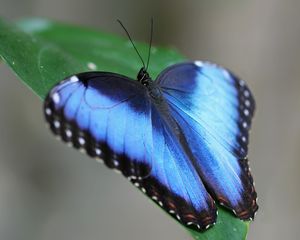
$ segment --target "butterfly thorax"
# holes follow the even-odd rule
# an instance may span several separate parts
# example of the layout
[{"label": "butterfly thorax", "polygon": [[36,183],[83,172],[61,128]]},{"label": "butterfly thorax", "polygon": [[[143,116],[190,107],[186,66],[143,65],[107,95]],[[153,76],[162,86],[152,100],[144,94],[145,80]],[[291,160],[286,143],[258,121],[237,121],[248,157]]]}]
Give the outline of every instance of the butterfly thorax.
[{"label": "butterfly thorax", "polygon": [[142,67],[139,72],[137,76],[137,78],[138,82],[139,82],[146,87],[150,95],[153,99],[157,101],[161,101],[162,100],[162,96],[161,89],[157,85],[151,78],[149,74],[145,68],[143,67]]}]

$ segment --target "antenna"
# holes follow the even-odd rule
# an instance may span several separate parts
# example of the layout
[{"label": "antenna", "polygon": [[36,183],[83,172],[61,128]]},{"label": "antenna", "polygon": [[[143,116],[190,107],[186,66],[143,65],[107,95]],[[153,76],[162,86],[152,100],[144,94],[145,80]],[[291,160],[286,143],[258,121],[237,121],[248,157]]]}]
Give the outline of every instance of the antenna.
[{"label": "antenna", "polygon": [[153,32],[153,17],[151,17],[151,29],[150,36],[149,47],[148,56],[146,68],[146,72],[148,69],[150,59],[151,51],[152,44]]},{"label": "antenna", "polygon": [[142,58],[135,45],[132,39],[131,38],[129,33],[125,27],[119,19],[117,19],[118,23],[119,23],[126,33],[130,41],[139,57],[142,62],[144,68],[145,68],[145,64]]}]

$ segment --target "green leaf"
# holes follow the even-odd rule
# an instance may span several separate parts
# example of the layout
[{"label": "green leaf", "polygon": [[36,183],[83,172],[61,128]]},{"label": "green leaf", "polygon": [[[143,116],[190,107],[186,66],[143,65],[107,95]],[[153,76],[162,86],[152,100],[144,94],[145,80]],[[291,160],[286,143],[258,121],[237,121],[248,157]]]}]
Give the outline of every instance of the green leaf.
[{"label": "green leaf", "polygon": [[[14,24],[10,24],[0,19],[0,55],[6,64],[19,76],[20,80],[35,92],[39,97],[44,98],[53,85],[59,81],[72,74],[85,71],[96,70],[116,72],[131,77],[135,79],[141,64],[131,44],[127,39],[103,32],[81,27],[64,24],[42,19],[27,19]],[[219,206],[219,214],[217,224],[208,230],[201,233],[186,228],[195,239],[204,240],[221,240],[225,239],[238,240],[246,239],[249,224],[238,219],[226,210]],[[152,47],[151,58],[149,72],[154,79],[163,69],[172,64],[185,60],[185,58],[174,50],[160,47],[158,48]],[[146,60],[148,50],[148,45],[143,43],[136,43],[137,47]]]}]

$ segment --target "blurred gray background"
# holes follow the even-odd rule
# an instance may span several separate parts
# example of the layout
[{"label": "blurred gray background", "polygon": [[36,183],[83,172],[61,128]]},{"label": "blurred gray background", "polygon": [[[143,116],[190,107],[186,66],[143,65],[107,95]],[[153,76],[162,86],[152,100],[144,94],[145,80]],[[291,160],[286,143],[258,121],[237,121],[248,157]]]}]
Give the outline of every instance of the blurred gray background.
[{"label": "blurred gray background", "polygon": [[[40,16],[98,28],[119,34],[125,35],[116,22],[116,18],[122,19],[135,40],[148,41],[149,19],[154,15],[155,23],[155,44],[175,47],[190,59],[204,59],[219,63],[231,69],[248,82],[256,98],[258,108],[252,129],[249,155],[258,193],[260,209],[250,228],[248,239],[299,239],[300,233],[299,217],[300,213],[300,173],[300,54],[300,0],[294,0],[226,0],[185,0],[146,1],[142,0],[87,0],[83,1],[61,0],[0,0],[0,16],[13,20],[29,16]],[[56,140],[45,126],[42,111],[42,102],[16,79],[13,73],[3,63],[0,68],[0,240],[46,240],[61,239],[65,240],[124,239],[191,239],[184,229],[166,215],[119,175]]]}]

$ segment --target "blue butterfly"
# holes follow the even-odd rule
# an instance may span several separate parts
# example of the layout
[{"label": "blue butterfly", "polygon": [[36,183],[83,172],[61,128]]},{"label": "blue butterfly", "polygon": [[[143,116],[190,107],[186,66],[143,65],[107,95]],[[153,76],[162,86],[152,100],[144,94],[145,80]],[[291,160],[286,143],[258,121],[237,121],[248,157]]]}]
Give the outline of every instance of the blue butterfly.
[{"label": "blue butterfly", "polygon": [[54,86],[47,96],[44,105],[45,117],[55,135],[59,135],[65,142],[70,143],[76,148],[85,150],[89,156],[102,159],[108,167],[118,170],[143,192],[172,216],[185,225],[203,230],[216,223],[217,209],[215,201],[229,209],[239,218],[243,220],[253,219],[254,215],[258,208],[256,201],[257,197],[248,165],[247,155],[248,133],[255,107],[255,103],[251,93],[244,81],[240,80],[228,70],[211,63],[196,61],[176,64],[166,68],[153,82],[144,66],[139,72],[136,81],[118,74],[107,72],[86,72],[71,76]]}]

